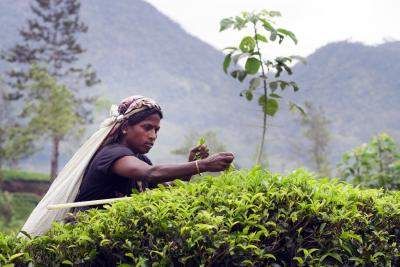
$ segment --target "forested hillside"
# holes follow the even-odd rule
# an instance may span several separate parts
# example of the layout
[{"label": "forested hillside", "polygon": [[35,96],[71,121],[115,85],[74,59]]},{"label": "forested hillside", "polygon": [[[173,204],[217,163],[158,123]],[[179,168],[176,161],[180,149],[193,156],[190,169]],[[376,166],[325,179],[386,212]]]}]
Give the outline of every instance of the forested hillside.
[{"label": "forested hillside", "polygon": [[[219,138],[228,149],[236,153],[238,163],[242,166],[249,166],[253,161],[260,130],[255,124],[261,124],[255,103],[249,103],[238,95],[243,87],[222,72],[223,53],[186,32],[177,24],[146,2],[139,0],[131,1],[127,0],[113,1],[82,0],[81,19],[90,26],[88,33],[82,37],[82,43],[87,50],[84,61],[92,64],[102,82],[86,94],[102,95],[113,102],[132,94],[144,94],[155,98],[161,103],[165,114],[158,142],[151,153],[153,161],[162,162],[179,160],[169,152],[181,146],[185,136],[190,130],[203,131],[211,130],[217,132]],[[355,43],[339,42],[321,48],[307,58],[308,65],[295,66],[293,78],[301,88],[299,92],[286,95],[300,104],[306,100],[323,107],[331,122],[330,128],[333,138],[331,142],[331,161],[335,164],[343,152],[366,141],[375,133],[385,131],[400,141],[400,116],[397,110],[400,102],[400,82],[396,78],[400,69],[400,42],[388,43],[373,47]],[[276,170],[289,169],[302,160],[290,153],[292,145],[302,138],[298,124],[294,122],[294,115],[285,110],[275,118],[268,133],[267,152],[271,167]],[[30,14],[29,1],[17,1],[5,0],[0,2],[0,22],[3,26],[0,35],[0,49],[7,49],[18,40],[17,31]],[[48,155],[43,152],[25,162],[24,167],[48,170]],[[4,62],[0,62],[0,71],[9,68]],[[64,155],[64,162],[74,149],[70,148]]]}]

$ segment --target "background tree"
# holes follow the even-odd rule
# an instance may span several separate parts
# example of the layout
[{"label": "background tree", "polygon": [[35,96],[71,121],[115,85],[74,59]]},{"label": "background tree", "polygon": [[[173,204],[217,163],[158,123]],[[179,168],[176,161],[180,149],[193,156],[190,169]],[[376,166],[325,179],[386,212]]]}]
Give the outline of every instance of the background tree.
[{"label": "background tree", "polygon": [[[67,89],[71,89],[69,100],[75,103],[69,103],[69,107],[74,107],[74,113],[79,115],[81,121],[88,121],[92,120],[90,110],[95,99],[85,92],[83,98],[77,93],[83,82],[85,86],[91,86],[99,82],[90,64],[82,68],[77,65],[79,58],[85,51],[77,41],[80,34],[87,32],[88,28],[80,19],[80,2],[76,0],[34,0],[31,6],[31,10],[34,16],[27,21],[27,25],[20,30],[23,41],[17,44],[8,51],[2,54],[2,58],[15,66],[8,73],[8,84],[15,90],[10,94],[10,99],[23,99],[27,109],[29,102],[35,99],[40,102],[48,98],[48,94],[43,96],[39,94],[48,90],[30,90],[32,79],[31,67],[35,64],[46,70],[47,74],[65,84],[69,84]],[[51,135],[53,147],[51,158],[51,174],[53,178],[57,170],[58,149],[62,134],[56,134],[53,130]],[[47,129],[43,127],[35,127],[37,135],[49,133]],[[27,116],[26,112],[23,117]]]},{"label": "background tree", "polygon": [[299,140],[293,141],[294,152],[303,160],[311,164],[313,170],[317,172],[320,177],[330,177],[331,173],[331,169],[329,161],[329,147],[330,137],[329,126],[331,122],[329,120],[325,115],[325,113],[322,107],[316,108],[311,102],[305,102],[305,114],[301,114],[300,120],[300,124],[302,128],[302,133],[308,142],[304,143]]},{"label": "background tree", "polygon": [[23,111],[21,115],[28,120],[28,130],[39,138],[46,140],[50,138],[52,147],[50,176],[53,180],[57,175],[59,151],[59,143],[63,140],[70,134],[77,133],[81,130],[82,121],[82,117],[76,113],[77,107],[77,101],[75,101],[74,96],[66,86],[58,84],[55,78],[48,74],[46,70],[42,69],[35,65],[30,72],[30,78],[33,82],[30,88],[30,93],[36,96],[30,102],[25,104]]},{"label": "background tree", "polygon": [[184,141],[182,146],[170,152],[173,154],[178,155],[180,155],[186,157],[188,156],[191,149],[197,145],[198,140],[202,137],[205,139],[207,147],[209,148],[210,154],[226,151],[226,147],[223,143],[219,141],[216,133],[212,131],[208,131],[203,133],[192,131],[184,137]]},{"label": "background tree", "polygon": [[34,140],[34,136],[22,126],[20,122],[13,117],[13,111],[10,103],[7,99],[8,92],[3,84],[0,79],[0,170],[6,162],[12,167],[16,167],[20,159],[27,157],[33,154],[35,150],[32,144]]},{"label": "background tree", "polygon": [[79,12],[80,8],[80,4],[79,0],[35,0],[30,8],[35,16],[27,21],[27,25],[19,32],[23,39],[23,42],[17,44],[8,51],[3,54],[2,58],[15,65],[13,69],[8,72],[9,77],[13,78],[10,83],[13,88],[20,89],[26,88],[26,83],[30,80],[29,71],[32,64],[39,64],[46,69],[49,74],[59,80],[70,81],[73,77],[75,82],[83,80],[87,87],[99,82],[89,63],[85,68],[79,68],[74,64],[79,60],[79,56],[85,51],[77,41],[79,34],[87,32],[88,28],[80,19]]},{"label": "background tree", "polygon": [[[292,71],[289,65],[295,59],[302,59],[296,56],[286,57],[278,57],[274,59],[267,59],[260,49],[262,43],[274,42],[277,41],[280,45],[285,38],[289,38],[297,45],[297,39],[294,33],[283,28],[275,28],[273,19],[281,16],[280,12],[263,10],[258,13],[242,12],[239,16],[222,19],[220,23],[220,32],[232,27],[238,30],[250,30],[251,35],[243,37],[238,47],[228,47],[224,49],[228,51],[223,63],[223,69],[226,74],[232,61],[236,67],[241,62],[245,62],[244,69],[241,67],[230,72],[231,76],[241,82],[245,80],[248,75],[252,77],[249,81],[249,87],[240,93],[241,96],[245,96],[247,100],[252,101],[255,92],[258,88],[262,88],[263,92],[258,101],[263,113],[263,122],[262,135],[257,157],[256,163],[259,164],[264,150],[264,146],[267,124],[267,116],[274,116],[279,108],[278,100],[282,97],[276,92],[279,87],[282,91],[288,87],[292,87],[295,92],[300,89],[295,82],[278,79],[284,71],[291,76]],[[297,108],[302,112],[301,108],[295,104],[290,102],[291,108]],[[269,38],[266,37],[264,31],[268,34]],[[271,81],[267,79],[274,77]]]},{"label": "background tree", "polygon": [[390,189],[400,189],[400,152],[398,146],[388,134],[383,133],[374,137],[373,137],[371,141],[358,147],[344,154],[341,162],[339,165],[341,176],[344,179],[355,184],[363,186]]}]

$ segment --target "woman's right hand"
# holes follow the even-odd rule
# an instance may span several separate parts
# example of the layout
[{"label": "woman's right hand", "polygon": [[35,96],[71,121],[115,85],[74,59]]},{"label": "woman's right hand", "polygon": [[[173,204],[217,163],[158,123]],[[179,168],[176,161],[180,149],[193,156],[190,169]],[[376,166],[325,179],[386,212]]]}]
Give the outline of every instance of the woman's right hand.
[{"label": "woman's right hand", "polygon": [[207,172],[205,171],[214,172],[222,171],[226,169],[227,169],[232,162],[234,158],[233,154],[229,152],[221,152],[212,155],[207,158],[198,161],[200,168],[201,172]]}]

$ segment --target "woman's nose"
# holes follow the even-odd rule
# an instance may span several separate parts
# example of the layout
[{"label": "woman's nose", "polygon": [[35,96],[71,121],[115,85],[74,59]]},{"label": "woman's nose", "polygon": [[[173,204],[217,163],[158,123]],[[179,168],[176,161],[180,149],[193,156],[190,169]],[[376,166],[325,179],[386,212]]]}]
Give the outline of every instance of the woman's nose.
[{"label": "woman's nose", "polygon": [[151,131],[150,132],[150,136],[149,136],[153,141],[157,138],[157,134],[155,130]]}]

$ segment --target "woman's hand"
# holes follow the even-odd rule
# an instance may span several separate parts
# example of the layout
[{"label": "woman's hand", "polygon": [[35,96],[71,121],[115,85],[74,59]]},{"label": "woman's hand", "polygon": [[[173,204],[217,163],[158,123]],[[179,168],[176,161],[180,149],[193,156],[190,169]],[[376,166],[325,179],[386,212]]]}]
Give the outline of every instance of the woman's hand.
[{"label": "woman's hand", "polygon": [[195,160],[204,159],[208,157],[209,155],[209,150],[205,144],[203,144],[195,147],[191,150],[189,154],[188,161],[191,162]]},{"label": "woman's hand", "polygon": [[214,172],[222,171],[228,168],[230,164],[233,160],[234,159],[234,155],[232,153],[228,152],[220,152],[222,153],[218,153],[214,154],[207,158],[203,159],[198,162],[199,163],[200,171],[203,172],[207,171]]}]

